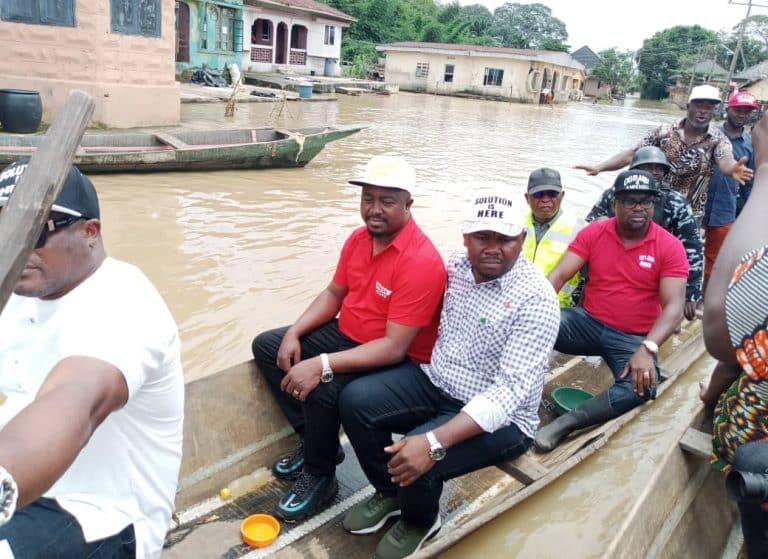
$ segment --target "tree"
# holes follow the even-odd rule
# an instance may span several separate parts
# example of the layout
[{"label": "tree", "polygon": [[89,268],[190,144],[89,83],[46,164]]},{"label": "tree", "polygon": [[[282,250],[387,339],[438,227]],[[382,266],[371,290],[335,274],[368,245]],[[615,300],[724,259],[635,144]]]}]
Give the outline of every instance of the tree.
[{"label": "tree", "polygon": [[632,74],[633,64],[631,51],[622,53],[618,52],[616,48],[612,48],[599,52],[600,60],[596,65],[591,68],[590,75],[591,75],[610,85],[612,92],[626,92],[629,88],[632,78]]},{"label": "tree", "polygon": [[493,16],[492,34],[500,37],[503,46],[518,48],[533,49],[546,48],[550,49],[568,51],[569,47],[565,42],[568,36],[565,24],[560,20],[552,16],[551,9],[540,3],[528,4],[511,3],[507,2],[496,9]]},{"label": "tree", "polygon": [[745,34],[748,34],[753,37],[762,41],[766,49],[768,49],[768,16],[764,15],[752,15],[747,20],[745,30]]},{"label": "tree", "polygon": [[480,4],[474,4],[461,7],[460,17],[469,23],[468,31],[471,36],[478,37],[491,36],[491,30],[493,23],[493,15],[488,8]]},{"label": "tree", "polygon": [[643,98],[660,99],[666,97],[667,93],[666,87],[670,76],[690,67],[694,63],[702,60],[701,56],[705,51],[712,52],[712,46],[719,44],[715,32],[696,26],[678,26],[658,32],[650,38],[645,40],[638,56],[638,63],[639,71],[645,76],[641,94]]}]

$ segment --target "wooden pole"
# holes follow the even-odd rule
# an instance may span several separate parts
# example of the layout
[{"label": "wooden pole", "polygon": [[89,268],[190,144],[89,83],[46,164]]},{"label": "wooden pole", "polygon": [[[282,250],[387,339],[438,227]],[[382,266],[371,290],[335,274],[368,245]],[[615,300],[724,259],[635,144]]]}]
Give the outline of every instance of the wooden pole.
[{"label": "wooden pole", "polygon": [[52,205],[71,166],[77,149],[94,109],[94,101],[89,95],[81,91],[72,91],[66,103],[47,132],[38,149],[33,152],[27,169],[19,179],[17,187],[0,215],[0,313],[3,310],[17,282],[50,211]]}]

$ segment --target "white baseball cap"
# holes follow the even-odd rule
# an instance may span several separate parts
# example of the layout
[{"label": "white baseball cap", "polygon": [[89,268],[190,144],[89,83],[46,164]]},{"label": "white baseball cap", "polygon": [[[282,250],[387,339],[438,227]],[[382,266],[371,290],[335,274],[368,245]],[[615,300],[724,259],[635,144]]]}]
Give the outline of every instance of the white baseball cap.
[{"label": "white baseball cap", "polygon": [[700,85],[692,88],[688,101],[689,103],[695,100],[701,100],[712,101],[718,103],[721,101],[720,96],[720,91],[716,87],[709,85]]},{"label": "white baseball cap", "polygon": [[396,188],[412,192],[416,183],[416,175],[415,170],[402,156],[393,156],[381,155],[372,157],[368,162],[366,166],[364,176],[356,179],[350,180],[349,184],[360,186],[375,186],[389,188]]},{"label": "white baseball cap", "polygon": [[513,198],[509,190],[496,189],[491,191],[481,192],[472,196],[466,207],[462,230],[463,235],[482,231],[491,231],[511,237],[519,235],[525,229],[525,220],[524,199],[520,196]]}]

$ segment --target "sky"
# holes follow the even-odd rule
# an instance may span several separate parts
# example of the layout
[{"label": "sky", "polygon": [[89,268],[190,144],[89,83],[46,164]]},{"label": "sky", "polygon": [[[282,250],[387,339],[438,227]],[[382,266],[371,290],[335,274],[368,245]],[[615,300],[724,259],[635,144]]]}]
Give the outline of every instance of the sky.
[{"label": "sky", "polygon": [[[537,0],[552,9],[552,15],[565,23],[568,34],[568,44],[575,50],[587,44],[595,53],[612,47],[622,50],[634,50],[641,47],[644,39],[649,38],[657,32],[678,25],[698,25],[716,31],[724,29],[730,31],[746,16],[747,0],[735,0],[738,4],[723,0]],[[505,0],[459,0],[462,5],[480,3],[492,10],[503,4]],[[753,0],[752,14],[768,15],[768,8],[755,6],[759,3],[768,6],[768,0]],[[521,4],[534,3],[527,0],[514,0]]]}]

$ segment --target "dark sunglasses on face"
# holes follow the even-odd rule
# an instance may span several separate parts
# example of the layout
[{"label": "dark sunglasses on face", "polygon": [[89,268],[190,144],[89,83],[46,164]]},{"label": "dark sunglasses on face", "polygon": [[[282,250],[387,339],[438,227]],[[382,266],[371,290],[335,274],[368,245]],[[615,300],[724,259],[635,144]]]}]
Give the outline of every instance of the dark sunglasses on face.
[{"label": "dark sunglasses on face", "polygon": [[532,194],[533,198],[538,199],[540,199],[546,195],[547,197],[552,198],[556,198],[560,193],[560,192],[552,190],[546,190],[542,191],[536,192]]},{"label": "dark sunglasses on face", "polygon": [[80,220],[86,218],[79,216],[66,216],[68,217],[57,219],[50,219],[45,223],[40,235],[35,245],[35,249],[39,249],[45,246],[49,234],[55,231],[69,226]]},{"label": "dark sunglasses on face", "polygon": [[645,209],[651,208],[654,204],[654,197],[649,197],[640,199],[628,198],[623,198],[618,198],[619,204],[625,209],[631,209],[638,205]]}]

